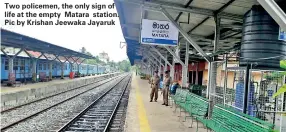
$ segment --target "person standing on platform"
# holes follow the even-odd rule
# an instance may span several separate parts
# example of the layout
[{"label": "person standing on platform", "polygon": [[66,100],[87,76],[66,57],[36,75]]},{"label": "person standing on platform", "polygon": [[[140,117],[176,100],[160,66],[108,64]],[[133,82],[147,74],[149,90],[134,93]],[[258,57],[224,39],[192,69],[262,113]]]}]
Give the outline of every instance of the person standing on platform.
[{"label": "person standing on platform", "polygon": [[164,103],[161,105],[165,105],[168,106],[168,98],[169,88],[171,81],[171,79],[169,75],[169,71],[165,71],[165,76],[163,82],[164,83],[163,86],[163,92],[162,90],[163,94],[163,99]]},{"label": "person standing on platform", "polygon": [[158,94],[159,85],[160,79],[157,73],[159,72],[157,71],[155,71],[155,75],[152,77],[150,81],[151,85],[151,90],[152,88],[150,95],[150,102],[152,102],[153,100],[154,94],[155,96],[154,102],[155,101],[156,102],[157,102]]}]

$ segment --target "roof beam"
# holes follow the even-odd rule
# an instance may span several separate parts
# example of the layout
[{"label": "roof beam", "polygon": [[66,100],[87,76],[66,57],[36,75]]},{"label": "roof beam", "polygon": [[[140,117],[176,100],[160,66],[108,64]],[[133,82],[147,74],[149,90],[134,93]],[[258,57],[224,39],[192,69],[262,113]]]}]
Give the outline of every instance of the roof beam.
[{"label": "roof beam", "polygon": [[136,24],[128,23],[126,24],[121,24],[122,28],[131,28],[140,29],[140,24]]},{"label": "roof beam", "polygon": [[203,20],[189,31],[187,33],[189,34],[201,25],[209,19],[211,17],[207,17]]},{"label": "roof beam", "polygon": [[180,58],[168,47],[166,46],[164,46],[169,52],[172,56],[173,55],[174,58],[175,56],[176,60],[178,60],[179,63],[183,66],[185,66],[184,62],[182,62]]},{"label": "roof beam", "polygon": [[[210,16],[214,16],[214,11],[212,10],[201,8],[194,7],[190,7],[186,8],[182,7],[182,5],[178,4],[176,4],[168,2],[148,2],[144,1],[130,0],[114,0],[114,1],[130,3],[131,4],[135,4],[141,6],[145,7],[143,8],[148,8],[152,10],[157,10],[161,8],[164,8],[170,10],[174,10],[174,11],[190,13],[203,15]],[[243,19],[243,17],[244,16],[235,14],[227,13],[222,12],[221,14],[220,12],[220,17],[224,19],[227,19],[241,22]]]},{"label": "roof beam", "polygon": [[224,10],[231,4],[236,0],[231,0],[224,5],[214,12],[214,14],[215,16],[221,13],[222,11],[223,13],[223,9]]},{"label": "roof beam", "polygon": [[[189,0],[185,6],[183,7],[186,8],[193,2],[193,1],[194,0]],[[176,18],[175,21],[177,22],[183,13],[184,12],[180,12]]]},{"label": "roof beam", "polygon": [[161,61],[157,58],[156,58],[154,54],[149,51],[145,51],[148,53],[158,62],[160,63],[160,65],[164,67],[164,66]]},{"label": "roof beam", "polygon": [[[230,0],[230,1],[217,10],[215,12],[214,10],[214,15],[218,15],[220,13],[231,4],[236,0]],[[210,18],[210,16],[207,17],[193,28],[189,31],[188,30],[188,34],[189,34],[193,31],[200,26]]]},{"label": "roof beam", "polygon": [[185,38],[201,55],[208,61],[210,61],[210,60],[204,52],[195,42],[196,41],[193,41],[187,33],[177,24],[169,13],[163,8],[161,8],[161,12],[167,17],[165,18],[168,18],[177,29]]},{"label": "roof beam", "polygon": [[257,0],[260,4],[270,15],[284,31],[286,31],[286,15],[284,11],[280,8],[274,0]]},{"label": "roof beam", "polygon": [[154,51],[166,62],[169,66],[173,66],[172,65],[167,59],[168,58],[166,58],[158,51],[159,50],[154,47],[152,45],[151,47],[153,50]]}]

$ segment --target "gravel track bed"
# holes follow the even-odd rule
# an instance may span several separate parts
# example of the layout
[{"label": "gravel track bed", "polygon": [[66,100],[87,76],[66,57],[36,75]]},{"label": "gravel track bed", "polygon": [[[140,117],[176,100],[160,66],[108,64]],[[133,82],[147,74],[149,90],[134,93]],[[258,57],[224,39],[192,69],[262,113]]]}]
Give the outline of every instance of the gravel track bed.
[{"label": "gravel track bed", "polygon": [[120,102],[118,109],[115,114],[113,120],[112,119],[109,129],[108,127],[108,132],[122,132],[124,131],[124,127],[125,123],[126,115],[128,105],[129,95],[131,84],[132,83],[129,83],[125,92]]},{"label": "gravel track bed", "polygon": [[[112,112],[114,109],[125,87],[127,82],[129,80],[129,76],[128,78],[126,78],[101,99],[85,113],[83,114],[86,116],[81,116],[80,118],[81,122],[83,119],[90,119],[85,117],[90,115],[95,116],[97,117],[92,120],[96,120],[93,122],[89,122],[88,120],[89,123],[82,126],[78,119],[77,119],[75,123],[74,121],[70,127],[82,128],[86,129],[90,129],[90,131],[102,131],[107,124],[107,122],[111,116]],[[69,128],[66,130],[71,131],[76,131],[73,129],[70,130]],[[95,119],[101,119],[99,120],[95,121],[97,120]],[[92,124],[94,125],[90,125],[90,123]]]},{"label": "gravel track bed", "polygon": [[7,129],[7,131],[12,132],[33,132],[46,131],[50,130],[53,126],[57,125],[60,121],[66,117],[70,117],[71,115],[69,114],[75,113],[75,112],[83,109],[83,107],[87,106],[90,102],[98,97],[101,93],[105,91],[113,84],[118,81],[121,77],[114,80],[109,83],[103,85],[79,96],[51,109],[32,118],[26,121],[16,125],[14,127]]},{"label": "gravel track bed", "polygon": [[1,114],[1,127],[5,126],[13,122],[23,118],[41,110],[64,100],[73,96],[77,94],[85,91],[89,89],[97,86],[109,80],[105,80],[94,84],[93,84],[80,88],[62,94],[49,98],[24,106],[11,111],[6,112]]}]

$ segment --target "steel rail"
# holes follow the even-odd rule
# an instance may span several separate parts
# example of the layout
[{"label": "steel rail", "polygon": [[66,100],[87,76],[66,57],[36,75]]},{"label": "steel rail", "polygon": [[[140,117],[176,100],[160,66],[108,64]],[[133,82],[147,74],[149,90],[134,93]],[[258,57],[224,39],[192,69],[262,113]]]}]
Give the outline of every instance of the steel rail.
[{"label": "steel rail", "polygon": [[[114,88],[124,79],[125,79],[124,77],[122,80],[117,83],[104,93],[89,105],[80,112],[74,117],[63,126],[59,129],[58,128],[57,132],[63,132],[67,129],[68,129],[70,125],[71,125],[79,119],[83,115],[89,110],[91,110],[89,109],[93,107],[91,106],[93,106],[112,90]],[[127,74],[126,78],[127,76],[128,76]]]},{"label": "steel rail", "polygon": [[121,101],[124,94],[126,90],[130,83],[130,81],[133,79],[130,79],[126,85],[123,91],[120,96],[120,98],[119,98],[117,103],[108,121],[103,131],[103,132],[107,132],[109,127],[110,127],[111,123],[112,119],[113,121],[114,116],[117,111],[119,107],[120,101]]},{"label": "steel rail", "polygon": [[[10,128],[15,125],[25,121],[33,117],[38,115],[39,114],[44,112],[54,107],[59,105],[72,99],[76,97],[92,90],[109,82],[108,80],[107,82],[100,84],[99,85],[85,91],[75,95],[60,102],[48,107],[37,112],[26,117],[21,119],[9,124],[10,125],[7,125],[1,128],[0,131],[6,130],[6,129]],[[123,77],[117,84],[122,81],[125,77]]]}]

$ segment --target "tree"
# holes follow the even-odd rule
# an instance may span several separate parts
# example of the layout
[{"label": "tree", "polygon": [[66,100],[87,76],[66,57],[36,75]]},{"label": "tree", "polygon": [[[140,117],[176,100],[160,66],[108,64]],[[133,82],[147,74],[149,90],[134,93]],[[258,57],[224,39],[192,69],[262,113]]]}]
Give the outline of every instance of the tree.
[{"label": "tree", "polygon": [[86,48],[84,47],[82,47],[80,52],[85,54],[86,52]]},{"label": "tree", "polygon": [[119,70],[126,72],[129,72],[131,67],[131,65],[129,61],[130,60],[123,60],[119,62],[118,61]]}]

